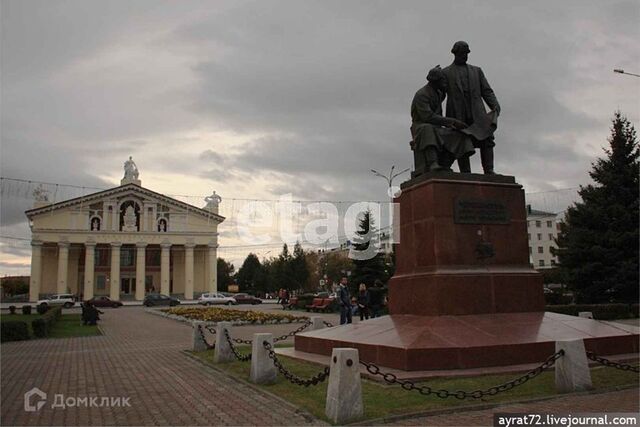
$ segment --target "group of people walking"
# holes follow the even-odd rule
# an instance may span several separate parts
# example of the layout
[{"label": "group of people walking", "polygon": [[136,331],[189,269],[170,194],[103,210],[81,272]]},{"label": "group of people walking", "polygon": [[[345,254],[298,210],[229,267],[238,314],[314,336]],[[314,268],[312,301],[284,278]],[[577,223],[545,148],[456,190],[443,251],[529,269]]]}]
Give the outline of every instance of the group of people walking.
[{"label": "group of people walking", "polygon": [[352,316],[358,313],[361,321],[371,318],[380,317],[384,302],[384,292],[381,281],[376,280],[373,287],[367,288],[366,284],[360,283],[357,295],[352,297],[349,290],[347,277],[342,277],[339,286],[337,294],[338,303],[340,308],[340,325],[345,324],[352,323]]}]

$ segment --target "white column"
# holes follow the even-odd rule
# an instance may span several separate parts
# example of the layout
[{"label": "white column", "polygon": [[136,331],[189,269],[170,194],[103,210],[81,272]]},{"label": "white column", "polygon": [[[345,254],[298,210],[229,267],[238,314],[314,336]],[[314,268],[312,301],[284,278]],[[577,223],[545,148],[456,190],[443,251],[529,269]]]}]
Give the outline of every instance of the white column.
[{"label": "white column", "polygon": [[146,266],[145,262],[146,250],[147,243],[143,242],[136,243],[136,285],[135,298],[140,301],[144,300],[145,294],[145,286]]},{"label": "white column", "polygon": [[68,264],[69,242],[58,242],[58,258],[57,281],[57,293],[60,294],[67,293],[68,268]]},{"label": "white column", "polygon": [[194,279],[193,275],[194,269],[194,244],[185,244],[185,287],[184,298],[187,300],[192,300],[194,291]]},{"label": "white column", "polygon": [[85,242],[85,260],[84,281],[84,285],[83,300],[87,300],[93,298],[94,294],[94,269],[95,251],[96,243],[92,242]]},{"label": "white column", "polygon": [[111,245],[111,256],[110,279],[109,281],[110,285],[110,298],[117,301],[119,300],[120,292],[120,256],[122,243],[118,242],[112,242]]},{"label": "white column", "polygon": [[163,242],[161,245],[161,294],[166,295],[170,295],[170,256],[171,244],[167,242]]},{"label": "white column", "polygon": [[217,292],[217,244],[208,244],[207,261],[207,276],[206,289],[210,292]]},{"label": "white column", "polygon": [[42,265],[42,242],[38,241],[31,241],[32,249],[31,272],[30,278],[29,299],[30,302],[37,302],[39,299],[39,295],[41,287]]}]

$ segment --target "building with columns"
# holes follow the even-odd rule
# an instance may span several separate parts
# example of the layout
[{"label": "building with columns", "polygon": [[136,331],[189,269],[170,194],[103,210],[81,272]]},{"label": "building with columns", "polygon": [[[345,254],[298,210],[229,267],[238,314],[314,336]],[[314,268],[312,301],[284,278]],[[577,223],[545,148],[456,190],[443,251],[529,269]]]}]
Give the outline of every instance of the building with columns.
[{"label": "building with columns", "polygon": [[26,211],[32,233],[32,255],[29,300],[36,301],[45,294],[74,293],[86,300],[95,296],[106,295],[115,300],[128,299],[143,300],[147,293],[154,292],[192,299],[201,293],[216,291],[218,233],[216,228],[225,218],[218,214],[218,206],[221,200],[215,193],[205,199],[207,205],[202,209],[142,187],[137,168],[131,157],[125,164],[125,175],[119,187],[56,203],[49,203],[47,194],[39,188],[34,193],[36,201],[33,209]]}]

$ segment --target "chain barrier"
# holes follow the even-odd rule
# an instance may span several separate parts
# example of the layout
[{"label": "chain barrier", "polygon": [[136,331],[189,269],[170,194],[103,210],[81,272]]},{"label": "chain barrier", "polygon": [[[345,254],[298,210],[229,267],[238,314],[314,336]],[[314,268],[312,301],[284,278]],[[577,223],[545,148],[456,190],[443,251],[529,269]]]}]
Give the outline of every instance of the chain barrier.
[{"label": "chain barrier", "polygon": [[229,334],[228,330],[225,329],[224,332],[226,338],[232,351],[236,358],[240,361],[247,361],[251,360],[251,353],[249,353],[245,355],[241,354],[235,347]]},{"label": "chain barrier", "polygon": [[[301,332],[310,326],[313,323],[309,320],[304,324],[296,329],[286,334],[273,338],[274,343],[277,342],[282,341],[294,336],[300,332]],[[252,340],[246,340],[233,338],[235,339],[232,339],[235,343],[242,344],[252,345]]]},{"label": "chain barrier", "polygon": [[484,390],[477,390],[469,392],[463,390],[451,391],[442,389],[438,390],[434,390],[430,387],[426,386],[419,386],[409,380],[404,380],[398,379],[396,375],[392,373],[385,373],[380,371],[380,367],[373,363],[360,361],[360,364],[364,365],[370,374],[380,376],[389,384],[399,384],[404,389],[408,391],[417,391],[423,395],[435,395],[440,398],[454,397],[460,400],[468,398],[479,399],[486,396],[493,396],[501,392],[507,391],[522,384],[539,375],[546,369],[554,365],[556,360],[564,355],[564,349],[559,351],[548,357],[541,365],[521,376],[515,379],[497,386],[491,387]]},{"label": "chain barrier", "polygon": [[264,340],[263,344],[264,348],[269,352],[269,358],[273,359],[274,364],[280,373],[289,381],[294,384],[306,387],[312,385],[316,385],[324,381],[328,378],[330,371],[330,367],[325,367],[323,371],[310,378],[306,379],[297,376],[286,369],[277,357],[272,345],[268,342]]},{"label": "chain barrier", "polygon": [[[197,328],[200,335],[201,339],[204,343],[209,351],[215,348],[215,340],[213,344],[209,344],[206,339],[203,329],[202,325],[197,325]],[[212,327],[208,326],[204,327],[210,332],[215,335],[216,333],[216,329]]]},{"label": "chain barrier", "polygon": [[631,371],[639,374],[640,370],[639,367],[628,364],[618,363],[596,355],[593,352],[587,351],[587,358],[608,367],[613,367],[613,368],[625,371]]}]

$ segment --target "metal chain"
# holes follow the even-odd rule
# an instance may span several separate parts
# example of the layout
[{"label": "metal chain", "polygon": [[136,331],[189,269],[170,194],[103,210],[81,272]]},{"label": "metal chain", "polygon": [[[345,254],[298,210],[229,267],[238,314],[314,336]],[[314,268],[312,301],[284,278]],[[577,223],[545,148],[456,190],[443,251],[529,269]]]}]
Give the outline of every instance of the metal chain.
[{"label": "metal chain", "polygon": [[309,319],[306,323],[296,329],[292,331],[287,334],[282,335],[273,339],[274,343],[280,341],[285,340],[296,335],[304,330],[309,327],[312,323]]},{"label": "metal chain", "polygon": [[[312,323],[311,321],[307,321],[306,323],[294,330],[288,333],[274,338],[273,341],[276,342],[284,340],[294,336],[309,327]],[[235,343],[242,344],[252,345],[252,340],[246,340],[233,338],[235,339],[232,339]]]},{"label": "metal chain", "polygon": [[[202,326],[203,325],[197,325],[197,329],[200,335],[201,339],[204,343],[209,351],[215,348],[215,340],[213,344],[209,344],[206,339]],[[209,326],[205,328],[214,334],[216,333],[215,327],[212,331]]]},{"label": "metal chain", "polygon": [[281,374],[289,381],[294,384],[308,387],[311,385],[316,385],[324,381],[328,378],[330,371],[330,367],[325,367],[323,371],[308,379],[301,378],[287,370],[278,359],[272,345],[268,341],[264,341],[263,344],[264,348],[269,352],[269,358],[273,359],[274,364]]},{"label": "metal chain", "polygon": [[430,387],[426,386],[419,386],[409,380],[404,380],[398,379],[396,375],[392,373],[385,373],[380,371],[380,367],[375,364],[362,361],[359,362],[366,367],[367,371],[371,374],[380,376],[389,384],[399,384],[404,389],[408,391],[416,390],[423,395],[435,395],[440,398],[454,397],[461,400],[468,398],[478,399],[487,396],[493,396],[501,392],[506,391],[523,384],[531,379],[536,377],[546,369],[554,365],[556,360],[564,355],[564,350],[559,350],[544,361],[541,365],[519,377],[506,383],[483,390],[477,390],[469,392],[461,390],[451,391],[442,389],[438,390],[434,390]]},{"label": "metal chain", "polygon": [[240,361],[247,361],[251,360],[251,353],[249,353],[245,355],[242,354],[236,349],[228,332],[225,328],[224,333],[226,338],[232,351],[237,359]]},{"label": "metal chain", "polygon": [[593,352],[587,351],[586,353],[588,358],[601,364],[605,366],[611,367],[625,371],[631,371],[639,374],[640,370],[639,367],[628,364],[626,364],[615,362],[594,354]]}]

